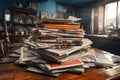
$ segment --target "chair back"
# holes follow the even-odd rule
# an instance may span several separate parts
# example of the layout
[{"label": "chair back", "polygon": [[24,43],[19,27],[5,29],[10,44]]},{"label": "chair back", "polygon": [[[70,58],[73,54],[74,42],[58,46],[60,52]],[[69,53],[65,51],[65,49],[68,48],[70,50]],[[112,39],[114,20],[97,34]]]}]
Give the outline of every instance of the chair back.
[{"label": "chair back", "polygon": [[[10,45],[11,43],[9,34],[8,29],[7,22],[4,21],[5,29],[5,40],[7,45]],[[11,26],[11,25],[10,24],[10,26]]]}]

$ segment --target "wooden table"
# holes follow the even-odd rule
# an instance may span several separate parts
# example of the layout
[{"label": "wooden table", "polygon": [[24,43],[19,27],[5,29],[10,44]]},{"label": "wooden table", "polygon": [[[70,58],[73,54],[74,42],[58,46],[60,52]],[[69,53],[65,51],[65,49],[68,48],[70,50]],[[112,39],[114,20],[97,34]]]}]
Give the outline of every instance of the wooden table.
[{"label": "wooden table", "polygon": [[115,76],[113,72],[113,74],[114,76],[109,75],[109,73],[105,70],[107,69],[99,68],[100,69],[96,68],[93,68],[85,69],[85,72],[81,74],[64,73],[61,73],[59,77],[52,77],[44,75],[31,72],[29,72],[25,71],[26,67],[24,67],[16,66],[16,65],[12,63],[9,63],[5,64],[0,64],[0,80],[120,80],[120,74],[116,75]]}]

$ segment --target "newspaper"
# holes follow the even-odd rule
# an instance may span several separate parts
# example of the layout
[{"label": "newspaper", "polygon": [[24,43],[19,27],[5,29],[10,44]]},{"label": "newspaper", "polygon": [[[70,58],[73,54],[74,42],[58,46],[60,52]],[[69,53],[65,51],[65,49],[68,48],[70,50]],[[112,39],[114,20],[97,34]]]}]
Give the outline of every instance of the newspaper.
[{"label": "newspaper", "polygon": [[92,43],[92,41],[88,39],[84,39],[82,40],[83,44],[80,46],[74,46],[70,48],[66,49],[46,49],[46,51],[51,52],[54,54],[54,53],[58,55],[58,56],[67,55],[71,54],[72,53],[80,50],[87,46],[91,45]]},{"label": "newspaper", "polygon": [[34,59],[37,59],[38,57],[39,56],[34,53],[32,52],[34,51],[28,50],[29,49],[25,47],[21,47],[21,53],[20,60],[22,61],[26,61]]}]

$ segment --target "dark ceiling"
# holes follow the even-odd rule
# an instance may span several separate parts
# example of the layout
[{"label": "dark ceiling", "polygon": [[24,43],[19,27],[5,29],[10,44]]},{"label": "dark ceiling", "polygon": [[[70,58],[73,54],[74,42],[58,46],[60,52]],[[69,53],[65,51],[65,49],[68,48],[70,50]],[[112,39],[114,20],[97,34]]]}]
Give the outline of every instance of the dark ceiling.
[{"label": "dark ceiling", "polygon": [[63,5],[70,6],[78,6],[85,5],[85,4],[97,1],[99,0],[54,0]]},{"label": "dark ceiling", "polygon": [[[85,4],[97,1],[101,1],[99,0],[53,0],[63,5],[68,6],[78,6],[85,5]],[[34,2],[38,2],[38,3],[47,1],[49,0],[12,0],[14,1],[18,1],[19,3],[19,1],[26,2],[24,1]]]}]

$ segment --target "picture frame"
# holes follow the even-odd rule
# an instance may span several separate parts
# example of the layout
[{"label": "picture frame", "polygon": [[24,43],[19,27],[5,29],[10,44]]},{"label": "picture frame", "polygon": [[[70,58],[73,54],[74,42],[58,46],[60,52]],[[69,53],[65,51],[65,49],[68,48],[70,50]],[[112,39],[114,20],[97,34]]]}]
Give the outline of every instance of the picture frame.
[{"label": "picture frame", "polygon": [[64,15],[65,16],[63,12],[59,11],[57,11],[53,13],[52,18],[55,18],[64,19]]},{"label": "picture frame", "polygon": [[33,15],[27,15],[26,18],[26,24],[33,24]]},{"label": "picture frame", "polygon": [[36,10],[37,10],[37,3],[31,2],[29,4],[29,8]]},{"label": "picture frame", "polygon": [[39,17],[40,19],[47,18],[49,17],[48,12],[49,11],[40,11],[39,13]]},{"label": "picture frame", "polygon": [[57,15],[57,18],[64,19],[64,12],[58,11],[56,11]]},{"label": "picture frame", "polygon": [[4,9],[4,17],[5,21],[10,21],[11,19],[10,9]]}]

